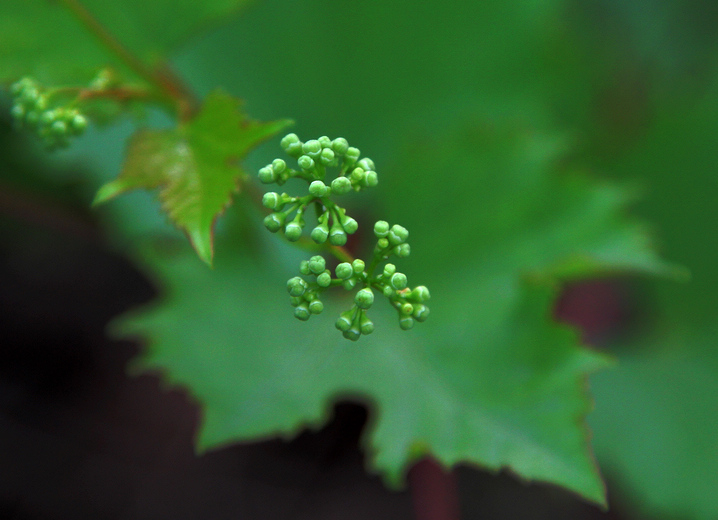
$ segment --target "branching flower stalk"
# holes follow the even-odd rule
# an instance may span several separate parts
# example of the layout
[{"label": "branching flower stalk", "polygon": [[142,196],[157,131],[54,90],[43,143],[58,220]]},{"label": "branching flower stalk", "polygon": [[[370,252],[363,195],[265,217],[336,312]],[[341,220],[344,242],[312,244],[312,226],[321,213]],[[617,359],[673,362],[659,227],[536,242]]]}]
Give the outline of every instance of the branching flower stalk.
[{"label": "branching flower stalk", "polygon": [[[286,193],[266,192],[262,200],[263,205],[273,211],[263,219],[265,227],[272,233],[282,231],[289,242],[297,242],[301,237],[306,226],[305,215],[310,207],[315,209],[317,223],[310,233],[311,239],[317,244],[324,245],[330,250],[346,245],[348,235],[354,234],[359,228],[357,221],[348,215],[346,210],[330,198],[376,186],[379,182],[374,163],[369,157],[360,158],[360,150],[350,146],[345,138],[330,139],[326,136],[303,142],[293,132],[281,139],[281,146],[288,155],[297,161],[298,169],[289,168],[285,160],[279,158],[259,170],[259,180],[265,184],[275,183],[281,186],[291,178],[303,179],[308,183],[308,195],[293,196]],[[367,315],[375,299],[375,291],[385,296],[398,313],[400,328],[410,330],[416,321],[424,322],[430,313],[426,302],[431,296],[425,285],[409,289],[406,275],[398,271],[393,263],[384,263],[392,256],[403,258],[410,254],[407,228],[381,220],[376,222],[373,229],[377,242],[368,265],[361,259],[350,259],[337,264],[333,276],[321,254],[300,262],[299,270],[302,276],[295,276],[286,283],[295,317],[305,321],[325,308],[319,296],[327,289],[340,286],[347,291],[356,291],[352,308],[340,314],[335,324],[344,337],[353,341],[374,331],[374,325]],[[338,175],[326,184],[328,172],[332,169],[338,169]]]}]

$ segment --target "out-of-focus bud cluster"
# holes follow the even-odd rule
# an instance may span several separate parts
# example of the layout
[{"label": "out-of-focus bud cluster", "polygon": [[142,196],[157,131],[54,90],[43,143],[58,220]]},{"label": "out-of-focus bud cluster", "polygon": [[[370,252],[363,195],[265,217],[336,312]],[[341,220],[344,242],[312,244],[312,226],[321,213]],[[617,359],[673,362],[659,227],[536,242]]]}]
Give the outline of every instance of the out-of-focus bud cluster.
[{"label": "out-of-focus bud cluster", "polygon": [[68,146],[70,138],[82,134],[87,126],[87,119],[79,110],[71,106],[50,106],[51,92],[44,88],[36,81],[28,77],[24,77],[11,86],[11,93],[13,97],[13,104],[11,113],[18,127],[29,129],[38,135],[49,149],[54,149]]}]

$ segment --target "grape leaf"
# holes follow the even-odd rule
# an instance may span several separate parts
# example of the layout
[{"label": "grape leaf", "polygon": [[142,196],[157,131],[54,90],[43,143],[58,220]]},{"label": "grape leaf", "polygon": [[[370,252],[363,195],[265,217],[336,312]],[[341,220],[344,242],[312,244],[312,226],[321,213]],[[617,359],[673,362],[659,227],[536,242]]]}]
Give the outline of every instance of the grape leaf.
[{"label": "grape leaf", "polygon": [[[32,75],[42,82],[50,84],[75,83],[83,84],[89,81],[100,67],[118,65],[117,58],[104,48],[61,1],[37,0],[8,0],[0,3],[0,81],[12,80],[24,75]],[[151,62],[163,57],[189,35],[208,24],[226,17],[246,5],[247,0],[213,0],[198,2],[191,0],[162,0],[109,2],[102,0],[84,0],[80,3],[119,41],[142,59]]]},{"label": "grape leaf", "polygon": [[715,437],[718,424],[718,357],[715,346],[716,330],[694,327],[672,334],[650,336],[619,356],[618,368],[593,376],[591,383],[597,399],[597,408],[590,421],[595,433],[594,441],[601,464],[620,487],[622,499],[652,517],[662,516],[700,520],[715,519],[718,511],[716,466],[718,462],[718,442]]},{"label": "grape leaf", "polygon": [[631,174],[650,180],[651,190],[638,210],[652,221],[661,233],[663,250],[691,269],[691,283],[655,282],[645,288],[649,296],[646,305],[656,321],[644,324],[642,334],[633,340],[625,339],[613,347],[619,359],[619,369],[595,376],[592,383],[596,395],[597,409],[591,420],[595,433],[596,450],[603,467],[626,490],[623,499],[643,514],[700,520],[715,519],[718,515],[718,435],[718,355],[715,324],[718,301],[718,271],[714,265],[718,250],[716,234],[718,187],[715,178],[718,162],[715,150],[715,137],[718,133],[718,76],[714,75],[702,95],[668,96],[650,96],[655,102],[651,124],[629,153],[609,165],[616,175]]},{"label": "grape leaf", "polygon": [[[585,390],[585,375],[608,364],[604,357],[580,347],[576,333],[550,318],[560,275],[621,269],[658,270],[665,268],[646,247],[642,228],[622,216],[627,197],[615,186],[599,186],[583,177],[555,175],[554,166],[561,148],[552,145],[555,140],[522,131],[501,131],[497,142],[488,144],[449,135],[421,148],[423,156],[415,159],[416,149],[407,154],[406,163],[417,160],[423,168],[411,169],[411,213],[420,211],[451,195],[450,219],[436,215],[443,225],[428,225],[430,219],[419,217],[421,232],[416,234],[410,224],[413,255],[420,260],[409,280],[417,284],[429,279],[433,297],[431,318],[408,333],[400,331],[388,306],[372,308],[378,330],[357,345],[345,341],[332,325],[339,312],[352,304],[340,295],[327,302],[325,313],[304,324],[292,318],[283,281],[295,273],[279,278],[270,263],[238,253],[222,257],[213,273],[198,271],[185,256],[147,257],[168,288],[162,303],[121,320],[117,327],[123,333],[147,336],[150,348],[137,367],[163,370],[170,382],[189,386],[204,408],[204,422],[197,442],[202,450],[272,435],[291,435],[304,426],[322,424],[332,401],[347,395],[365,399],[373,408],[374,422],[365,439],[372,467],[383,473],[389,484],[401,484],[408,463],[428,452],[449,466],[466,460],[494,470],[508,467],[523,477],[556,483],[600,504],[605,502],[604,488],[592,458],[583,419],[590,407]],[[457,190],[438,189],[433,180],[457,156],[474,168],[453,169]],[[458,231],[447,230],[447,221],[473,224],[456,243]],[[508,207],[501,216],[480,207]],[[468,188],[484,184],[480,191]]]},{"label": "grape leaf", "polygon": [[151,189],[159,188],[159,197],[165,210],[172,221],[187,234],[199,257],[208,264],[212,265],[213,249],[213,227],[216,219],[231,202],[231,193],[237,190],[237,180],[245,174],[233,163],[244,157],[250,149],[291,123],[286,120],[264,123],[248,120],[241,111],[238,100],[220,91],[216,91],[208,96],[201,110],[193,120],[174,129],[160,130],[140,130],[131,138],[123,168],[118,178],[102,186],[95,197],[95,204],[104,202],[122,193],[139,188]]}]

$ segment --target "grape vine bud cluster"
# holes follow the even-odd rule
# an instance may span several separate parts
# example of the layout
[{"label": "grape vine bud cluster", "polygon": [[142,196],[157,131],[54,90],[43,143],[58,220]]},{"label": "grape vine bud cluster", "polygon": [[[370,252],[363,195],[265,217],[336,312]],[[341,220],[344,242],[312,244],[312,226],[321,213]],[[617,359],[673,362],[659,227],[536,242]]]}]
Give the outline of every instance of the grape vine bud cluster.
[{"label": "grape vine bud cluster", "polygon": [[317,255],[300,263],[300,273],[315,280],[307,281],[299,275],[291,279],[287,283],[291,303],[295,308],[295,315],[298,319],[307,320],[314,314],[322,313],[324,306],[320,299],[321,293],[329,287],[340,286],[349,291],[357,290],[354,297],[354,306],[341,314],[335,324],[345,338],[356,341],[363,335],[368,335],[374,331],[374,325],[367,315],[375,300],[375,293],[383,295],[398,312],[399,324],[403,330],[411,329],[415,322],[424,322],[430,313],[426,302],[431,298],[427,287],[421,286],[410,289],[406,275],[398,271],[393,263],[387,263],[375,274],[376,268],[392,255],[403,257],[409,255],[408,231],[400,225],[389,226],[386,221],[378,221],[375,226],[374,230],[378,240],[369,266],[361,259],[341,263],[336,266],[333,277],[323,257]]},{"label": "grape vine bud cluster", "polygon": [[48,148],[53,149],[67,146],[71,137],[82,134],[87,126],[87,118],[78,110],[70,105],[51,106],[52,91],[44,88],[37,82],[31,78],[25,77],[12,85],[11,90],[14,100],[11,112],[18,126],[33,130],[43,141]]},{"label": "grape vine bud cluster", "polygon": [[[282,139],[281,146],[288,155],[297,160],[298,169],[290,168],[283,159],[277,159],[259,170],[259,180],[266,184],[275,183],[281,186],[291,178],[304,179],[308,184],[308,193],[303,196],[293,196],[286,193],[268,192],[263,196],[263,205],[272,211],[264,220],[264,224],[271,233],[282,230],[289,241],[299,240],[305,226],[305,213],[310,206],[316,207],[316,225],[309,234],[312,240],[335,250],[346,243],[348,235],[357,232],[358,222],[346,214],[346,210],[332,201],[330,197],[377,186],[378,179],[373,160],[361,157],[359,149],[350,146],[344,138],[330,139],[326,136],[303,142],[293,132]],[[348,291],[355,291],[353,307],[340,314],[335,324],[345,338],[355,341],[374,331],[374,325],[366,313],[374,305],[375,295],[383,295],[398,312],[399,324],[403,330],[411,329],[415,322],[424,322],[430,313],[426,303],[431,295],[425,286],[409,287],[406,275],[398,271],[395,265],[386,261],[392,256],[403,258],[410,254],[407,229],[399,225],[390,226],[387,221],[377,221],[373,229],[378,240],[368,265],[360,258],[338,264],[332,273],[322,256],[316,255],[300,263],[300,276],[293,277],[286,283],[295,317],[303,321],[323,311],[324,305],[319,296],[329,288],[339,286]],[[327,170],[337,168],[339,173],[328,183]]]},{"label": "grape vine bud cluster", "polygon": [[[332,140],[325,136],[304,142],[300,141],[296,134],[290,133],[282,139],[281,146],[289,156],[297,160],[298,169],[290,168],[283,159],[277,159],[259,170],[259,180],[266,184],[275,183],[281,186],[290,178],[304,179],[308,184],[308,193],[304,196],[292,196],[286,193],[268,192],[263,197],[263,205],[273,211],[264,220],[264,224],[271,233],[282,230],[289,241],[298,241],[306,225],[305,212],[310,205],[315,206],[317,223],[310,233],[310,237],[318,244],[328,243],[335,246],[343,246],[347,241],[347,236],[356,232],[359,226],[355,219],[346,215],[346,210],[334,203],[330,197],[377,186],[378,178],[373,161],[368,158],[360,158],[360,150],[350,147],[346,139],[340,137]],[[338,175],[329,182],[326,173],[333,168],[338,168]]]}]

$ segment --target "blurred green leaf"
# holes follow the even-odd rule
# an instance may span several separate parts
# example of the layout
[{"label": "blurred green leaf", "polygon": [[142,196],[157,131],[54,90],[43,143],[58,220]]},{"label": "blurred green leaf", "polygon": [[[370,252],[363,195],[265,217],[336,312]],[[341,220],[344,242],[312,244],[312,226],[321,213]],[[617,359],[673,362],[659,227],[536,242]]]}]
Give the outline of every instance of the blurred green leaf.
[{"label": "blurred green leaf", "polygon": [[666,515],[689,519],[708,520],[718,515],[718,436],[718,358],[716,346],[716,309],[718,305],[718,271],[714,263],[718,254],[718,209],[715,203],[718,198],[716,139],[718,132],[718,82],[714,81],[711,87],[700,97],[655,97],[653,122],[630,153],[610,165],[616,175],[630,174],[644,179],[649,187],[645,201],[637,209],[660,229],[661,245],[666,255],[679,261],[690,269],[692,276],[689,283],[654,282],[647,288],[646,304],[653,313],[653,319],[644,325],[636,339],[618,344],[619,368],[596,376],[591,383],[596,395],[597,409],[591,417],[599,459],[609,474],[624,487],[624,499],[649,515]]},{"label": "blurred green leaf", "polygon": [[[117,66],[117,59],[96,40],[61,1],[41,0],[6,0],[0,4],[0,81],[12,80],[24,75],[32,75],[42,82],[49,84],[76,83],[84,84],[89,81],[99,68],[110,65]],[[213,0],[198,2],[191,0],[124,0],[120,2],[110,2],[103,0],[82,0],[81,4],[125,46],[141,58],[151,62],[158,61],[189,36],[208,24],[225,18],[247,4],[247,0]]]},{"label": "blurred green leaf", "polygon": [[140,130],[131,138],[122,172],[117,179],[106,184],[98,190],[94,203],[101,203],[127,191],[139,188],[151,189],[160,188],[159,195],[163,208],[173,222],[186,233],[201,259],[211,266],[213,253],[213,227],[216,219],[231,202],[231,194],[238,189],[237,182],[244,174],[236,163],[260,142],[272,136],[291,123],[285,120],[267,123],[252,122],[241,112],[239,100],[217,90],[207,98],[199,114],[188,124],[169,130]]},{"label": "blurred green leaf", "polygon": [[[188,385],[204,406],[205,420],[198,443],[203,449],[276,434],[293,434],[303,426],[323,423],[330,403],[342,395],[357,396],[374,404],[375,424],[366,439],[373,467],[383,472],[390,483],[397,484],[410,461],[428,452],[449,466],[466,460],[494,470],[508,466],[523,477],[559,484],[601,504],[605,491],[591,456],[582,420],[589,408],[583,382],[588,373],[607,365],[603,357],[580,348],[576,333],[550,319],[559,277],[626,269],[662,271],[664,267],[644,244],[642,229],[621,216],[627,197],[614,186],[599,186],[584,176],[558,175],[555,168],[560,148],[555,140],[508,128],[492,132],[463,135],[423,148],[439,155],[410,153],[405,166],[415,173],[404,194],[413,208],[397,203],[396,214],[406,210],[413,255],[419,263],[409,282],[428,283],[434,296],[431,318],[407,334],[400,331],[395,320],[379,316],[376,332],[356,345],[346,342],[332,325],[347,300],[328,301],[326,313],[305,324],[292,319],[283,281],[263,262],[236,254],[220,263],[212,274],[197,271],[186,258],[155,257],[151,262],[168,288],[164,302],[122,322],[122,332],[147,336],[151,347],[140,366],[163,369],[171,382]],[[453,182],[440,188],[431,179],[454,159],[472,168],[454,168]],[[444,209],[428,219],[416,214],[436,205]]]},{"label": "blurred green leaf", "polygon": [[591,417],[591,424],[594,429],[594,443],[602,466],[616,486],[618,500],[628,502],[650,516],[707,520],[714,519],[718,511],[717,487],[718,441],[716,437],[718,422],[718,355],[715,346],[716,330],[685,329],[678,334],[645,338],[639,342],[643,352],[629,352],[620,356],[618,368],[593,376],[591,383],[596,399],[596,410]]}]

